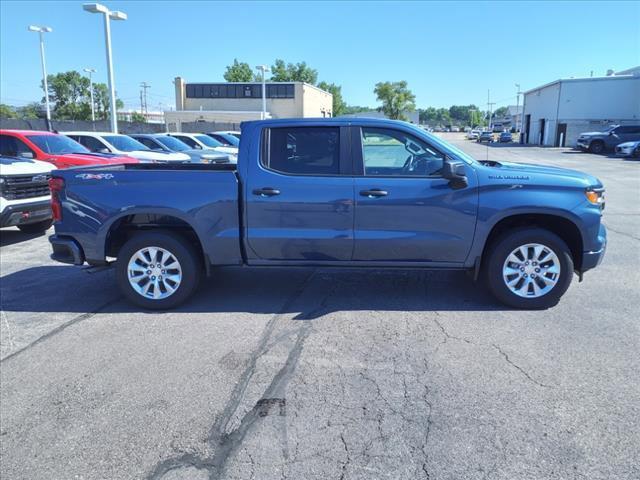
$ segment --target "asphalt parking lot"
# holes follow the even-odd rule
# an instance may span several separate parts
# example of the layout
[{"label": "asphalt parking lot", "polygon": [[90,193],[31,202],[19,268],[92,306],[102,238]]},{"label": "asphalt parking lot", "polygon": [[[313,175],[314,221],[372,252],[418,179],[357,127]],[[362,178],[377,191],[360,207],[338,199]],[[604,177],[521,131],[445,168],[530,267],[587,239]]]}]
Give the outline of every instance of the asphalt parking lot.
[{"label": "asphalt parking lot", "polygon": [[566,149],[477,144],[452,133],[447,138],[477,158],[549,164],[583,170],[600,177],[607,189],[604,221],[609,231],[609,247],[603,264],[578,283],[577,277],[559,305],[547,311],[514,311],[500,305],[479,285],[457,272],[251,269],[221,271],[203,285],[194,299],[174,312],[154,313],[139,312],[121,299],[110,270],[86,270],[50,261],[47,237],[28,236],[12,229],[3,231],[0,252],[2,282],[0,444],[2,478],[11,479],[281,479],[640,479],[640,162],[585,154]]}]

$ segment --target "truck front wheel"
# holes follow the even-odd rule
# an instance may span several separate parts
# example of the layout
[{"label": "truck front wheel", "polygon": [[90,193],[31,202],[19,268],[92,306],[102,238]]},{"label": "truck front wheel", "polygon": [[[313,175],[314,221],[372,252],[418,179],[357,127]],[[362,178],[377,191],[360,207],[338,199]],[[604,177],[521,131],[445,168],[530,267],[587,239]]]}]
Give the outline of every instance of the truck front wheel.
[{"label": "truck front wheel", "polygon": [[146,309],[170,309],[180,304],[192,295],[199,283],[201,272],[200,257],[185,238],[167,231],[155,231],[136,234],[123,245],[119,252],[116,267],[116,274],[118,286],[129,301]]},{"label": "truck front wheel", "polygon": [[484,271],[489,289],[498,300],[509,306],[522,309],[545,309],[556,305],[571,283],[574,268],[570,250],[564,241],[552,232],[538,228],[523,228],[507,232],[493,244],[484,263]]}]

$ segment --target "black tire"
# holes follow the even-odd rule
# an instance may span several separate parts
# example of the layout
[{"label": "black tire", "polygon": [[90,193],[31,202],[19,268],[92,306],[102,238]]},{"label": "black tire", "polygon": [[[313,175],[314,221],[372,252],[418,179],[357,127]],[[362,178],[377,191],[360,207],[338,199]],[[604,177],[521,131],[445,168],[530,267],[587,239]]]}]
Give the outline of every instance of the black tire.
[{"label": "black tire", "polygon": [[18,225],[18,228],[23,232],[29,234],[43,233],[50,228],[53,222],[50,218],[49,220],[42,221],[33,223]]},{"label": "black tire", "polygon": [[[135,235],[126,242],[119,251],[116,266],[116,277],[118,285],[124,296],[132,303],[145,309],[162,310],[174,308],[189,298],[197,289],[202,273],[202,257],[191,244],[183,236],[164,230],[156,230],[158,231],[142,232]],[[130,285],[128,277],[128,265],[131,258],[134,254],[145,247],[160,247],[171,253],[178,261],[182,270],[182,278],[176,290],[166,298],[160,299],[155,299],[142,296]]]},{"label": "black tire", "polygon": [[[550,231],[540,228],[527,227],[513,230],[504,234],[491,245],[483,261],[483,273],[489,289],[498,300],[506,305],[520,309],[546,309],[556,305],[571,283],[574,271],[573,261],[570,249],[562,239]],[[503,268],[508,257],[516,248],[527,244],[539,244],[548,247],[556,256],[560,265],[560,273],[555,285],[544,295],[532,298],[526,298],[518,295],[510,290],[503,277]]]},{"label": "black tire", "polygon": [[604,152],[605,148],[604,143],[601,141],[592,141],[589,147],[589,151],[592,153],[596,154],[600,154]]}]

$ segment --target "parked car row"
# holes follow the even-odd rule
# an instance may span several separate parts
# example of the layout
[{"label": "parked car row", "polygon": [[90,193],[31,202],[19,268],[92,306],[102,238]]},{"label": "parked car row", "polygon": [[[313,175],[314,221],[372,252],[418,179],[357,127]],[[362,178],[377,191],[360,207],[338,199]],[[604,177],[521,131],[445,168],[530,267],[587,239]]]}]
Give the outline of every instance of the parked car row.
[{"label": "parked car row", "polygon": [[[49,162],[59,168],[108,164],[135,163],[233,163],[237,161],[238,146],[230,146],[215,139],[214,135],[231,135],[235,132],[213,132],[209,134],[166,133],[160,134],[135,134],[127,135],[108,132],[91,132],[79,131],[58,133],[43,131],[19,130],[0,130],[0,155],[8,157],[39,160]],[[235,140],[239,140],[237,136],[233,136]]]},{"label": "parked car row", "polygon": [[581,133],[576,144],[577,148],[588,152],[599,154],[609,151],[613,151],[617,155],[622,156],[640,158],[640,125],[614,125],[601,132],[589,132]]}]

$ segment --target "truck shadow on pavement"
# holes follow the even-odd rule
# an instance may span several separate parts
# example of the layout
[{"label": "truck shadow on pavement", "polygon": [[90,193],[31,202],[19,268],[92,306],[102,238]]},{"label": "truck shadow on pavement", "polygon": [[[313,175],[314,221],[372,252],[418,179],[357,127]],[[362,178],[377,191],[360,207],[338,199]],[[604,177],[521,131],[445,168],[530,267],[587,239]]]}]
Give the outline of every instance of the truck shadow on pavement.
[{"label": "truck shadow on pavement", "polygon": [[[397,270],[262,268],[227,268],[215,270],[212,277],[204,279],[197,293],[185,303],[171,312],[181,313],[217,313],[296,314],[295,318],[310,320],[334,311],[419,311],[494,311],[510,309],[496,302],[480,283],[474,283],[464,272],[413,270]],[[10,312],[138,313],[154,315],[157,311],[145,311],[126,302],[116,286],[113,268],[89,273],[77,267],[65,266],[41,266],[24,269],[2,277],[2,310]],[[296,298],[297,311],[291,305],[290,298]],[[301,302],[305,313],[299,312]]]},{"label": "truck shadow on pavement", "polygon": [[41,236],[48,235],[49,231],[41,233],[30,234],[24,233],[19,230],[2,230],[0,233],[0,246],[3,247],[30,240]]}]

